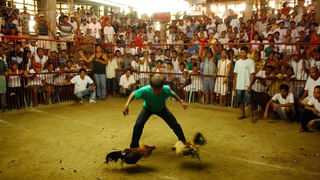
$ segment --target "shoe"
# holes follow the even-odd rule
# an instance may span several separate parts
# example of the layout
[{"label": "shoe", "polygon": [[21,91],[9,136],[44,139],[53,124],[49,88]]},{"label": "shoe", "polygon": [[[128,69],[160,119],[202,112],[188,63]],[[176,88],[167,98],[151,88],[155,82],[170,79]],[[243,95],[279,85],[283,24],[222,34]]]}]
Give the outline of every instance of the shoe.
[{"label": "shoe", "polygon": [[91,104],[96,104],[96,100],[92,99],[90,99],[89,102]]},{"label": "shoe", "polygon": [[81,100],[83,99],[79,100],[79,104],[83,104],[83,100]]},{"label": "shoe", "polygon": [[252,117],[251,119],[251,123],[255,124],[256,122],[257,124],[257,119]]},{"label": "shoe", "polygon": [[239,120],[241,120],[247,118],[245,116],[241,116],[241,117],[236,118]]}]

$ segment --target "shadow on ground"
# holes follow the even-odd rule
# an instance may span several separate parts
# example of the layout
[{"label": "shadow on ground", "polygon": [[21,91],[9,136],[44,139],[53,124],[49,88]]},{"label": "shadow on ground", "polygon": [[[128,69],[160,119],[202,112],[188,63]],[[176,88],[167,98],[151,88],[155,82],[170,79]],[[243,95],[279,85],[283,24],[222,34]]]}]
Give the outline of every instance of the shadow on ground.
[{"label": "shadow on ground", "polygon": [[212,168],[212,164],[207,162],[200,161],[196,160],[198,161],[192,161],[182,162],[180,166],[181,169],[190,170],[192,171],[193,169],[194,171],[205,170],[211,168]]},{"label": "shadow on ground", "polygon": [[149,167],[138,165],[129,165],[131,166],[127,166],[120,168],[122,167],[116,168],[106,168],[106,171],[110,171],[118,173],[135,174],[141,174],[155,172],[156,170],[155,168],[148,166]]}]

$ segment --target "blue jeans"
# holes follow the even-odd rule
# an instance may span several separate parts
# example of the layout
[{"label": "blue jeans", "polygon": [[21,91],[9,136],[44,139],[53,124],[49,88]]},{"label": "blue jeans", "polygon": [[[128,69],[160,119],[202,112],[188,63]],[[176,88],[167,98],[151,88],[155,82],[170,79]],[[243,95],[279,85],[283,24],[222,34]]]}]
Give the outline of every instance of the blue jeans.
[{"label": "blue jeans", "polygon": [[162,118],[169,126],[174,132],[180,141],[185,142],[186,142],[186,140],[182,129],[180,125],[177,121],[173,114],[169,111],[167,107],[163,108],[161,111],[156,113],[149,110],[144,107],[143,108],[139,115],[134,127],[130,148],[134,148],[139,147],[139,141],[142,134],[143,129],[146,122],[149,118],[151,115],[155,114]]},{"label": "blue jeans", "polygon": [[94,74],[95,83],[96,85],[97,97],[101,99],[105,99],[106,97],[106,75],[104,74]]},{"label": "blue jeans", "polygon": [[90,99],[95,99],[96,97],[95,91],[92,91],[92,86],[89,86],[89,87],[82,91],[76,93],[75,95],[78,100],[82,100],[84,96],[90,95]]},{"label": "blue jeans", "polygon": [[136,91],[136,87],[134,85],[130,90],[127,88],[125,88],[126,92],[126,94],[124,92],[122,88],[120,88],[120,93],[121,95],[125,95],[125,96],[130,95],[135,89]]}]

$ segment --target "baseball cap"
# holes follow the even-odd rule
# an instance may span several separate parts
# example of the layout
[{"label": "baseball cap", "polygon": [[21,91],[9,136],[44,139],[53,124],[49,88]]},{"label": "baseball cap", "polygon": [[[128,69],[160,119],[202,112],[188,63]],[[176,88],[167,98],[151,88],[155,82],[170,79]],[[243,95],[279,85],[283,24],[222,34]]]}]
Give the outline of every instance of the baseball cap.
[{"label": "baseball cap", "polygon": [[86,17],[82,17],[81,20],[82,21],[86,21]]},{"label": "baseball cap", "polygon": [[295,51],[291,54],[299,56],[300,55],[299,51]]},{"label": "baseball cap", "polygon": [[35,63],[35,67],[40,68],[41,68],[42,64],[41,66],[41,63]]}]

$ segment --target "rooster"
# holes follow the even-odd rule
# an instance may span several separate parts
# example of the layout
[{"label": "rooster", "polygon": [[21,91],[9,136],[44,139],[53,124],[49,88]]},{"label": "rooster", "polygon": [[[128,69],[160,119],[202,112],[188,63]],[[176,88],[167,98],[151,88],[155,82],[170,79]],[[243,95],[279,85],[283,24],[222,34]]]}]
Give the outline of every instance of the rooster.
[{"label": "rooster", "polygon": [[206,144],[206,140],[205,139],[201,133],[197,133],[194,138],[193,141],[194,142],[190,142],[184,143],[181,141],[176,142],[174,147],[172,147],[172,150],[175,151],[178,156],[191,156],[192,158],[196,158],[200,160],[199,151],[199,147],[204,145]]},{"label": "rooster", "polygon": [[151,146],[143,145],[137,148],[125,149],[122,151],[115,151],[107,154],[105,163],[114,162],[118,162],[119,158],[121,161],[121,163],[132,164],[136,164],[142,157],[146,157],[150,156],[152,152],[155,148],[155,146]]}]

